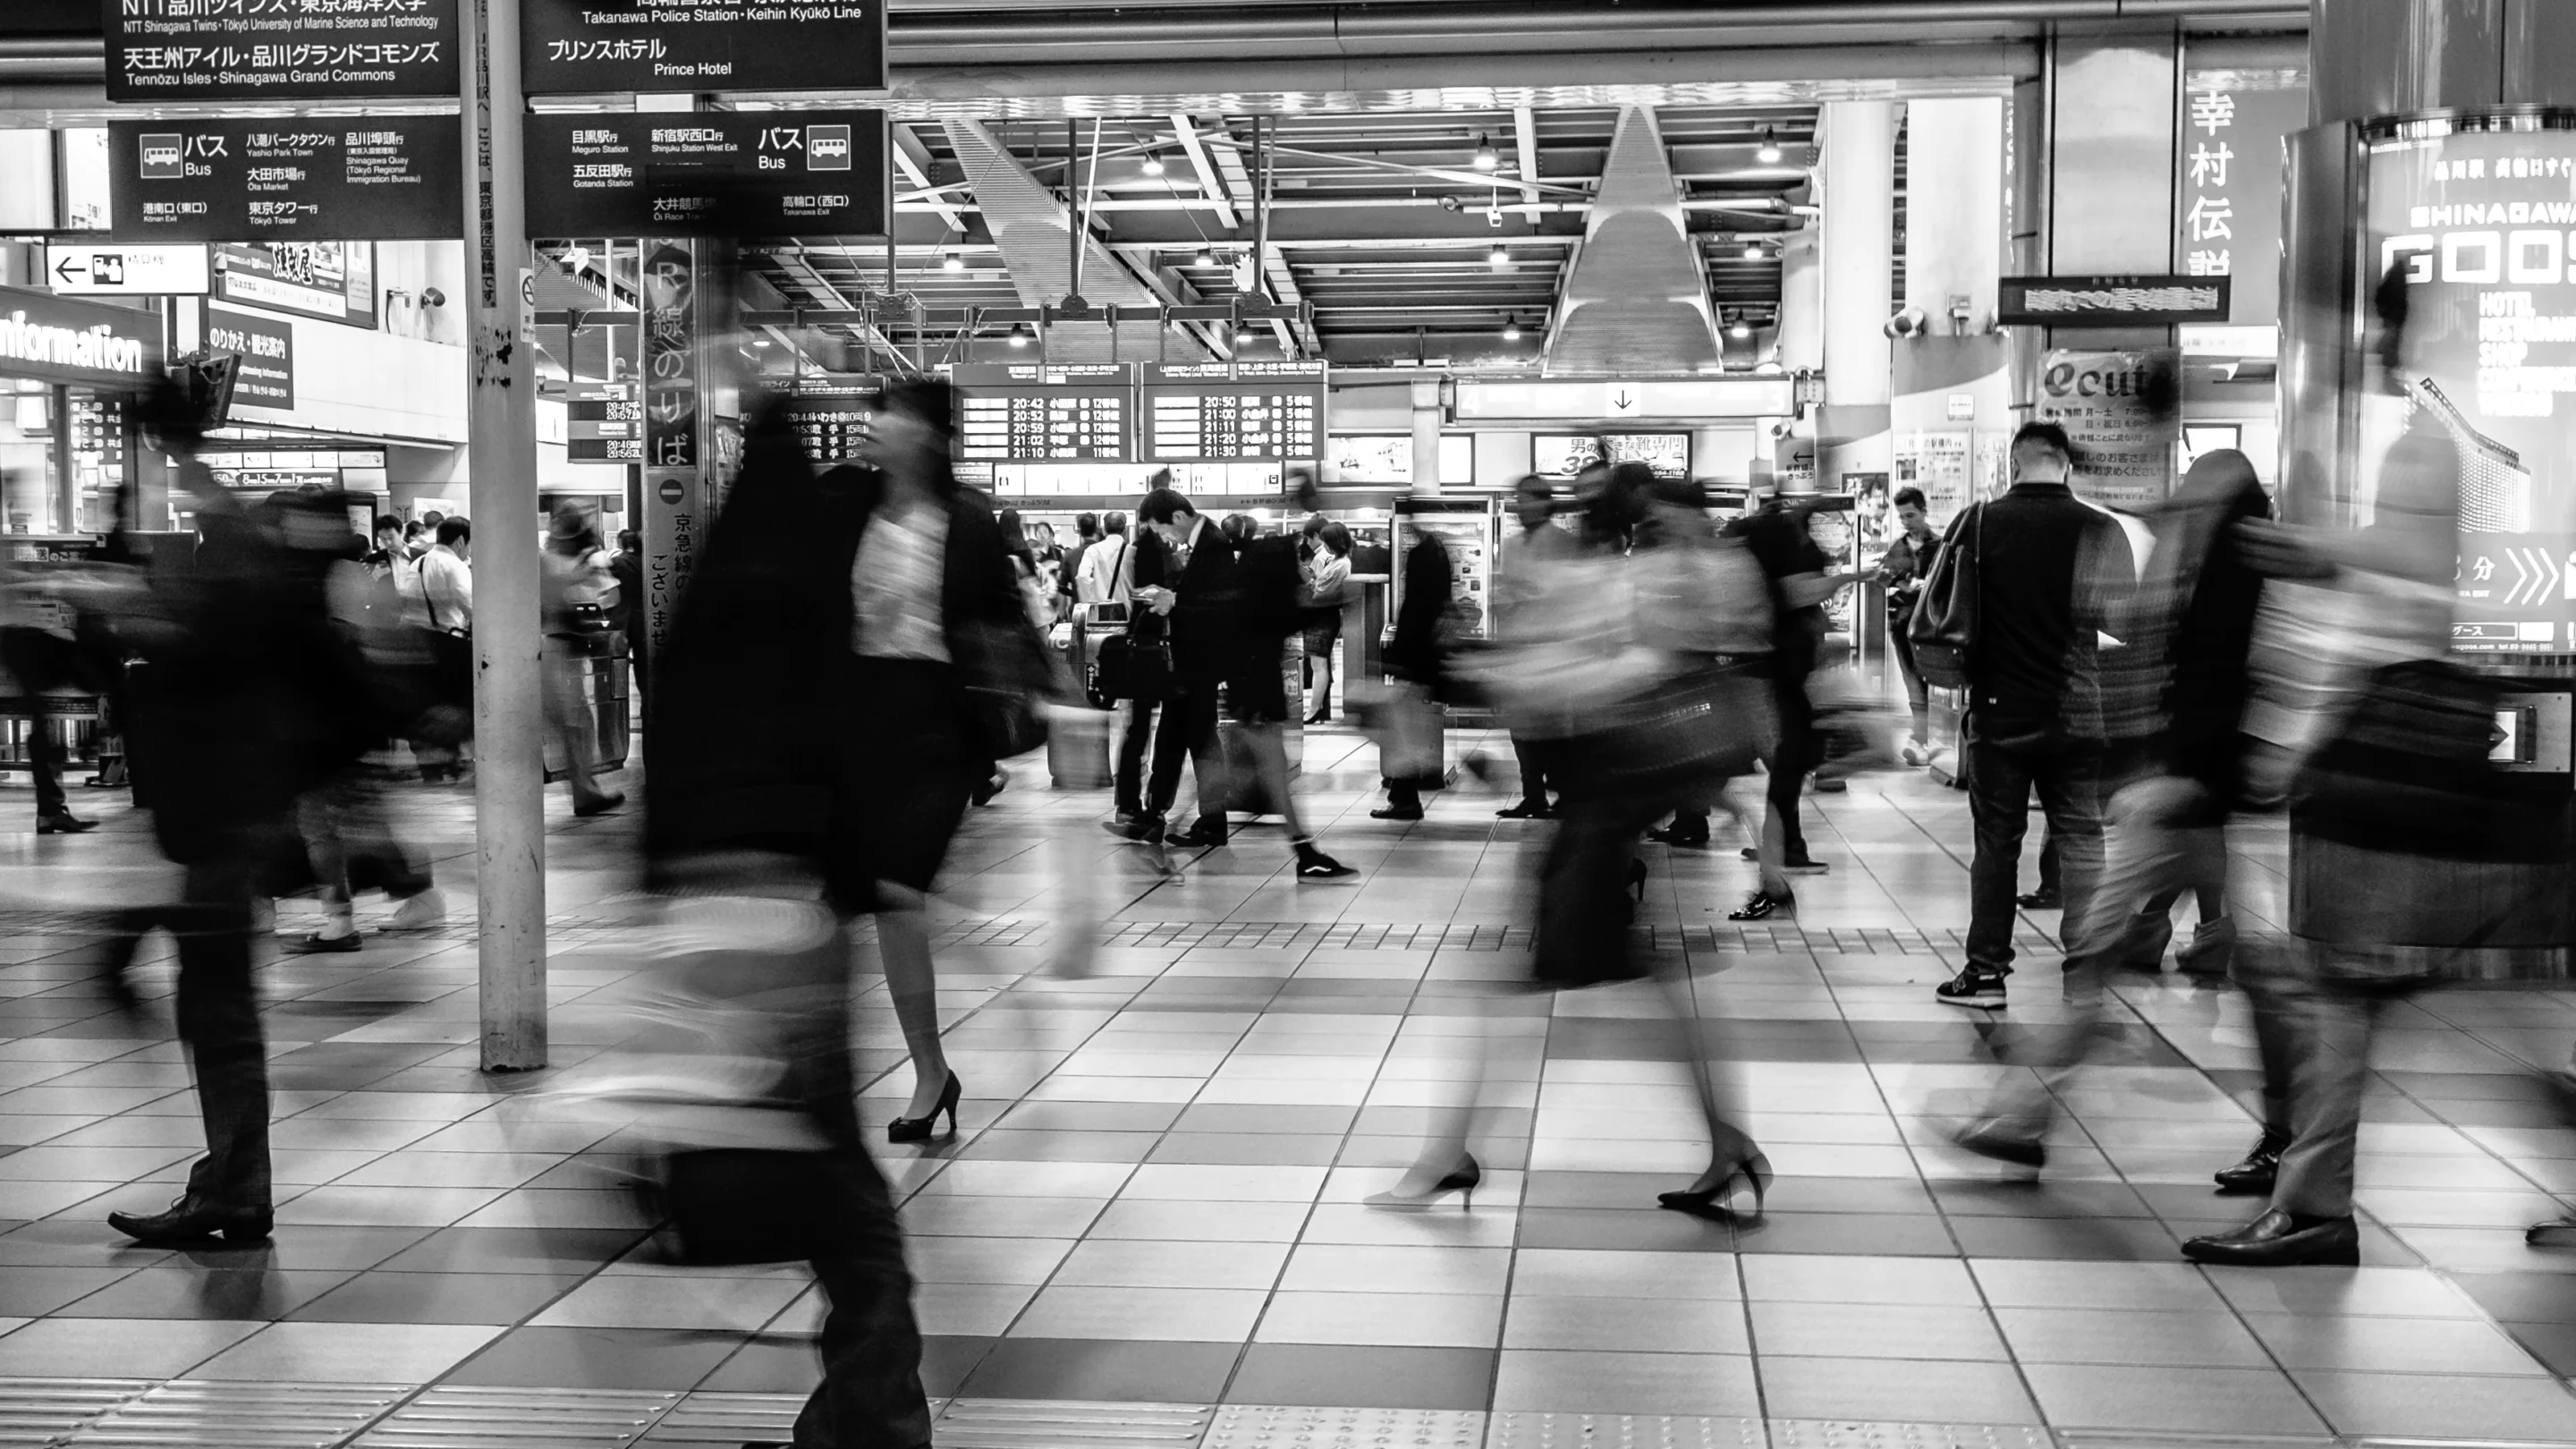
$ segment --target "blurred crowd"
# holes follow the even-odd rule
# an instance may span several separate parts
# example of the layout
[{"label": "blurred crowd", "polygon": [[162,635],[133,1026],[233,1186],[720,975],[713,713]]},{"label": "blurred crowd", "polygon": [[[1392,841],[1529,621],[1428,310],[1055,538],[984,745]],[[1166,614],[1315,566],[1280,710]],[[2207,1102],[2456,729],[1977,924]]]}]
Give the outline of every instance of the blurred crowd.
[{"label": "blurred crowd", "polygon": [[[648,1161],[671,1252],[693,1262],[809,1261],[829,1292],[824,1375],[795,1443],[911,1449],[930,1441],[900,1228],[857,1112],[848,1015],[856,926],[867,919],[911,1060],[911,1098],[882,1131],[892,1144],[950,1137],[966,1087],[943,1051],[929,900],[963,822],[1042,747],[1057,778],[1110,788],[1109,834],[1167,874],[1178,850],[1236,849],[1231,816],[1280,817],[1298,883],[1349,878],[1301,813],[1288,731],[1350,710],[1377,743],[1383,821],[1405,828],[1452,775],[1444,712],[1488,710],[1509,732],[1516,770],[1477,756],[1465,768],[1511,786],[1496,815],[1546,823],[1535,869],[1532,992],[1651,979],[1686,1040],[1710,1157],[1661,1207],[1716,1219],[1760,1214],[1773,1178],[1679,961],[1633,929],[1656,843],[1707,850],[1733,814],[1754,881],[1732,920],[1801,922],[1796,879],[1825,871],[1801,823],[1807,791],[1941,757],[1968,799],[1975,837],[1964,954],[1936,999],[1982,1013],[2011,1001],[2023,909],[2063,909],[2047,1029],[1997,1052],[2021,1071],[1952,1127],[1957,1144],[2026,1172],[2045,1170],[2061,1092],[2098,1048],[2122,972],[2162,973],[2180,900],[2200,914],[2176,961],[2201,990],[2240,986],[2254,1005],[2265,1079],[2261,1138],[2213,1184],[2262,1203],[2247,1224],[2185,1245],[2194,1260],[2259,1266],[2358,1262],[2352,1162],[2375,1005],[2444,980],[2447,954],[2482,931],[2480,897],[2442,888],[2452,867],[2549,859],[2553,819],[2486,764],[2493,689],[2449,661],[2460,464],[2451,438],[2428,423],[2396,442],[2360,527],[2285,526],[2246,456],[2200,456],[2167,505],[2125,522],[2078,496],[2078,450],[2044,421],[2012,438],[2009,484],[1938,527],[1920,491],[1899,490],[1878,582],[1904,696],[1880,701],[1827,661],[1827,605],[1864,578],[1817,546],[1806,501],[1760,487],[1723,522],[1701,484],[1622,462],[1516,486],[1488,626],[1436,530],[1390,561],[1395,606],[1376,678],[1335,677],[1361,592],[1351,533],[1292,475],[1276,511],[1213,518],[1163,475],[1128,510],[1078,517],[1070,544],[961,485],[952,467],[955,400],[944,382],[892,382],[858,461],[818,470],[778,408],[753,407],[741,470],[652,664],[653,728],[639,883],[659,912],[635,1040],[563,1078],[546,1109],[610,1112]],[[160,398],[145,418],[196,507],[193,550],[121,555],[66,589],[124,667],[112,688],[140,802],[185,881],[180,900],[119,916],[125,939],[166,928],[178,938],[178,1024],[196,1074],[208,1150],[167,1212],[113,1218],[141,1242],[264,1238],[271,1229],[265,1060],[252,982],[255,911],[277,894],[317,894],[325,924],[292,950],[357,950],[352,897],[381,888],[403,927],[436,924],[444,903],[384,794],[397,771],[446,779],[471,766],[472,527],[457,517],[355,532],[342,497],[289,493],[244,506],[197,465],[184,407]],[[567,507],[545,529],[546,716],[579,814],[613,810],[587,679],[632,633],[636,547]],[[1485,1037],[1471,1031],[1416,1162],[1369,1202],[1414,1211],[1478,1188]],[[1087,828],[1056,840],[1058,971],[1082,971],[1103,915],[1099,836]],[[2332,894],[2259,910],[2230,826],[2280,816]],[[2032,802],[2046,821],[2044,896],[2016,895]],[[2402,315],[2386,316],[2378,374],[2393,389],[2405,376]],[[38,806],[53,828],[77,831],[57,784]]]}]

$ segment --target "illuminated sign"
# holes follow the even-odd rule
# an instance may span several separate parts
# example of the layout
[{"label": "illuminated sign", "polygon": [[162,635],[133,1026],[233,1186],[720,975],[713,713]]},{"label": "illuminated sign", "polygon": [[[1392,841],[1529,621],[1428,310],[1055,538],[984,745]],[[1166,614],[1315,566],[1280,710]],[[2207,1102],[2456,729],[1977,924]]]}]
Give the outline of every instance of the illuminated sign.
[{"label": "illuminated sign", "polygon": [[2092,327],[2124,327],[2227,322],[2230,314],[2231,283],[2228,277],[2154,276],[2088,276],[2080,277],[2005,277],[1999,283],[1998,321],[2004,325],[2034,325],[2069,328]]},{"label": "illuminated sign", "polygon": [[532,235],[560,237],[645,233],[659,235],[879,235],[890,225],[889,141],[882,111],[832,110],[674,114],[538,113],[525,118],[525,155],[529,181],[527,224]]},{"label": "illuminated sign", "polygon": [[2306,89],[2247,90],[2207,84],[2197,75],[2188,80],[2184,120],[2177,155],[2177,207],[2174,266],[2190,277],[2229,277],[2234,281],[2228,306],[2234,322],[2270,326],[2278,315],[2285,137],[2307,126],[2308,96]]},{"label": "illuminated sign", "polygon": [[1132,369],[1120,364],[1006,364],[957,367],[959,458],[970,461],[1128,461],[1134,457],[1131,434]]},{"label": "illuminated sign", "polygon": [[364,116],[118,121],[109,123],[111,222],[119,240],[232,242],[325,239],[453,239],[464,234],[461,132],[453,116]]},{"label": "illuminated sign", "polygon": [[688,0],[522,0],[521,51],[525,90],[530,93],[691,92],[718,90],[878,90],[886,87],[885,0]]},{"label": "illuminated sign", "polygon": [[289,99],[338,100],[458,95],[460,84],[459,0],[132,0],[110,0],[102,6],[108,97],[111,101],[153,103]]},{"label": "illuminated sign", "polygon": [[42,292],[0,286],[0,374],[58,382],[89,383],[132,389],[158,375],[162,363],[161,320],[157,315],[134,309],[61,298]]},{"label": "illuminated sign", "polygon": [[1145,460],[1155,462],[1311,460],[1323,456],[1326,390],[1322,363],[1295,362],[1262,364],[1187,364],[1148,367],[1139,400]]}]

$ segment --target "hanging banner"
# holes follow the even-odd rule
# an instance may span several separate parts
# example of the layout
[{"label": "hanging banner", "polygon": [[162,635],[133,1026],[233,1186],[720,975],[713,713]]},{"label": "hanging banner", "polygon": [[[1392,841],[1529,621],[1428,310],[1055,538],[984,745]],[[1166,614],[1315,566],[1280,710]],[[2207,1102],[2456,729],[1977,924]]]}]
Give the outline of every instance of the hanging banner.
[{"label": "hanging banner", "polygon": [[522,0],[521,51],[525,90],[530,94],[734,90],[878,90],[886,87],[885,0],[563,0]]},{"label": "hanging banner", "polygon": [[2135,510],[2163,502],[2172,491],[2180,425],[2179,349],[2161,348],[2118,352],[2051,350],[2044,359],[2036,417],[2063,426],[2075,448],[2073,490],[2081,497],[2108,508]]},{"label": "hanging banner", "polygon": [[877,110],[671,114],[538,113],[526,118],[524,140],[530,234],[544,238],[617,235],[882,235],[891,224],[889,150],[886,116]]},{"label": "hanging banner", "polygon": [[682,239],[643,242],[644,457],[643,483],[645,618],[650,657],[658,657],[693,569],[703,536],[699,377],[700,300],[697,293],[694,242]]},{"label": "hanging banner", "polygon": [[2187,88],[2177,151],[2177,211],[2174,261],[2177,271],[2192,277],[2234,279],[2225,320],[2242,326],[2277,324],[2286,137],[2307,125],[2308,95],[2306,89],[2248,90],[2191,84]]},{"label": "hanging banner", "polygon": [[459,0],[174,0],[107,0],[102,6],[108,100],[147,103],[277,100],[350,100],[457,95],[460,83]]}]

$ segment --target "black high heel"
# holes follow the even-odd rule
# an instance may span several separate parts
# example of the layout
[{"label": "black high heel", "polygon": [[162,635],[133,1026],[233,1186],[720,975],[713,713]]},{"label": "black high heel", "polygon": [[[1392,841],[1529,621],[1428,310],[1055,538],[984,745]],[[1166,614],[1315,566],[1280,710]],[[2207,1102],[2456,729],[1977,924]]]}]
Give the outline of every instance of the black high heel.
[{"label": "black high heel", "polygon": [[[1774,1175],[1766,1155],[1756,1152],[1736,1165],[1712,1187],[1661,1193],[1658,1198],[1659,1207],[1715,1221],[1731,1221],[1746,1217],[1759,1218],[1763,1215],[1765,1199]],[[1749,1214],[1739,1214],[1728,1205],[1737,1193],[1740,1179],[1753,1196],[1753,1208]]]},{"label": "black high heel", "polygon": [[953,1136],[957,1129],[956,1109],[962,1093],[962,1082],[952,1069],[932,1112],[919,1118],[896,1117],[889,1122],[887,1129],[888,1140],[892,1143],[920,1142],[930,1139],[941,1115],[945,1113],[948,1119],[948,1133]]},{"label": "black high heel", "polygon": [[1425,1207],[1451,1191],[1462,1193],[1462,1207],[1472,1210],[1472,1191],[1482,1182],[1481,1166],[1471,1154],[1466,1154],[1462,1166],[1447,1174],[1418,1196],[1408,1196],[1393,1190],[1370,1195],[1362,1201],[1366,1206],[1386,1208],[1408,1208]]},{"label": "black high heel", "polygon": [[1650,871],[1645,861],[1632,857],[1628,870],[1627,880],[1629,889],[1634,895],[1638,903],[1642,904],[1645,893],[1645,885]]}]

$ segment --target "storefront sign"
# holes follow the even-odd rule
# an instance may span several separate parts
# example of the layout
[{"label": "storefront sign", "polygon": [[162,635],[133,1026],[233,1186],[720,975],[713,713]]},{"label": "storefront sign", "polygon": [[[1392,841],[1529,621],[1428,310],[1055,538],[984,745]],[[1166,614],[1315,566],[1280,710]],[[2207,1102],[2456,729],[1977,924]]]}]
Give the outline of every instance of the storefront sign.
[{"label": "storefront sign", "polygon": [[295,407],[293,324],[244,312],[208,307],[204,338],[209,351],[236,353],[242,358],[233,393],[234,406],[249,406],[288,411]]},{"label": "storefront sign", "polygon": [[523,82],[528,93],[687,92],[714,90],[879,90],[887,85],[885,49],[886,0],[581,0],[523,0],[521,25]]},{"label": "storefront sign", "polygon": [[2404,385],[2413,407],[2364,405],[2360,468],[2365,497],[2377,491],[2382,463],[2405,427],[2436,427],[2459,448],[2460,552],[2454,647],[2473,652],[2564,652],[2576,638],[2576,130],[2533,130],[2391,140],[2374,144],[2366,162],[2368,247],[2358,281],[2363,316],[2380,277],[2395,269],[2409,284]]},{"label": "storefront sign", "polygon": [[57,293],[72,295],[204,295],[210,287],[211,267],[209,249],[201,245],[133,246],[48,242],[46,249],[47,284]]},{"label": "storefront sign", "polygon": [[127,390],[137,389],[160,375],[162,363],[161,319],[154,313],[0,286],[0,375],[68,383],[86,383]]},{"label": "storefront sign", "polygon": [[887,129],[882,111],[820,111],[674,114],[539,113],[526,118],[529,231],[535,236],[883,234],[891,218]]},{"label": "storefront sign", "polygon": [[460,82],[459,0],[109,0],[105,0],[106,86],[110,101],[154,103],[268,100],[348,100],[457,95]]},{"label": "storefront sign", "polygon": [[2081,497],[2106,507],[2134,510],[2160,503],[2171,494],[2180,428],[2179,350],[2161,348],[2119,352],[2050,350],[2043,362],[2036,418],[2063,426],[2075,448],[2073,490]]},{"label": "storefront sign", "polygon": [[112,228],[121,239],[139,241],[230,241],[340,239],[453,239],[463,234],[460,128],[452,116],[315,117],[113,121],[109,124]]},{"label": "storefront sign", "polygon": [[2229,319],[2230,281],[2227,277],[2124,276],[2004,277],[1999,284],[1998,322],[2004,325],[2032,325],[2065,328],[2112,328],[2224,322]]},{"label": "storefront sign", "polygon": [[2305,89],[2247,90],[2195,86],[2187,89],[2178,156],[2177,195],[2180,199],[2174,261],[2178,270],[2191,277],[2227,277],[2233,280],[2227,321],[2265,327],[2277,323],[2286,136],[2307,125],[2308,94]]},{"label": "storefront sign", "polygon": [[216,294],[223,300],[368,328],[378,326],[373,243],[364,240],[226,244],[216,248]]}]

